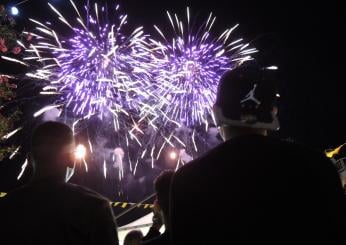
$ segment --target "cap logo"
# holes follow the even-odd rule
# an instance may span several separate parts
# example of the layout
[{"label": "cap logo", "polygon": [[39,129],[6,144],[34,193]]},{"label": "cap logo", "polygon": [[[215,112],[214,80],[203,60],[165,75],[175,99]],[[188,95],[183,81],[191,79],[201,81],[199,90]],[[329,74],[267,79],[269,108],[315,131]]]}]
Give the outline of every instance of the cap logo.
[{"label": "cap logo", "polygon": [[257,84],[254,84],[254,86],[252,90],[248,93],[240,103],[242,104],[248,101],[252,101],[256,103],[256,107],[258,107],[261,103],[262,102],[258,100],[255,96],[255,91],[257,87]]}]

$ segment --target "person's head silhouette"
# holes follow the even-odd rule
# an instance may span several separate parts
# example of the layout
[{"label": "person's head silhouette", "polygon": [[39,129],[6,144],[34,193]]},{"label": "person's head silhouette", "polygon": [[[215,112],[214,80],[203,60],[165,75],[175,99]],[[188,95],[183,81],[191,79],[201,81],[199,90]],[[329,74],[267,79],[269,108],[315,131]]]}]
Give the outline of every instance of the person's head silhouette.
[{"label": "person's head silhouette", "polygon": [[139,230],[133,230],[129,232],[128,232],[126,236],[125,237],[124,241],[124,245],[137,245],[141,244],[141,241],[143,237],[143,233]]},{"label": "person's head silhouette", "polygon": [[34,179],[47,179],[63,181],[65,177],[67,167],[73,167],[74,159],[74,139],[72,130],[65,124],[57,122],[45,122],[37,127],[32,135],[31,148],[29,155],[29,160],[32,164],[34,171]]}]

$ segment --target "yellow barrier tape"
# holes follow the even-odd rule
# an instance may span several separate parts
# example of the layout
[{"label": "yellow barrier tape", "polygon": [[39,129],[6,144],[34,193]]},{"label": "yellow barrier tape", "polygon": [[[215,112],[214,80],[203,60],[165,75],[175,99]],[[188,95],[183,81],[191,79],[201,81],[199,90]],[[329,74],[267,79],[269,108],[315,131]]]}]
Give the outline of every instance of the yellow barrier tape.
[{"label": "yellow barrier tape", "polygon": [[[153,208],[155,206],[152,204],[144,204],[136,203],[120,202],[111,202],[111,205],[114,207],[120,207],[125,209],[126,207],[131,206],[137,206],[139,208],[143,207],[145,209],[149,208]],[[0,192],[0,198],[4,197],[8,194],[7,193],[3,192]]]}]

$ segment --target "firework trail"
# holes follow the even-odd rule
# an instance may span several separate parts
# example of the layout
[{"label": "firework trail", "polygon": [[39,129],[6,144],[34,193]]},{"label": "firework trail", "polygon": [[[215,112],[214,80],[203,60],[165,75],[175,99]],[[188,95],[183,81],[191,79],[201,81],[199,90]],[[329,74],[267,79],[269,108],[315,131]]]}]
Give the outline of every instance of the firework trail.
[{"label": "firework trail", "polygon": [[161,39],[150,39],[153,46],[153,62],[156,66],[153,70],[154,82],[150,90],[151,98],[155,98],[154,103],[146,103],[142,108],[143,120],[147,119],[152,131],[147,142],[144,152],[151,157],[153,162],[159,158],[161,153],[167,146],[180,149],[185,149],[190,154],[197,153],[198,145],[205,144],[206,133],[213,120],[212,107],[215,102],[218,83],[222,75],[227,71],[231,70],[247,61],[252,59],[251,54],[257,52],[256,48],[251,48],[248,43],[243,43],[243,39],[232,40],[231,35],[237,28],[238,24],[231,28],[227,29],[220,35],[215,35],[213,29],[216,19],[211,12],[206,21],[198,26],[192,24],[190,10],[186,8],[186,17],[183,21],[175,14],[167,13],[171,31],[164,31],[155,25],[154,27]]}]

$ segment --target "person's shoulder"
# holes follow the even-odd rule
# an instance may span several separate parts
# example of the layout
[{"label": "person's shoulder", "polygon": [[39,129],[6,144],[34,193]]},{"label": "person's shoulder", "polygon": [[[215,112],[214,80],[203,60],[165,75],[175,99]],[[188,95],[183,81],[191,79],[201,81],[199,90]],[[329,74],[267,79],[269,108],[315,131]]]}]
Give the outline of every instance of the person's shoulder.
[{"label": "person's shoulder", "polygon": [[88,201],[90,203],[92,202],[96,204],[103,204],[110,203],[110,200],[98,193],[86,187],[75,184],[70,183],[66,183],[64,188],[66,192],[70,194],[72,196],[79,199],[84,199]]},{"label": "person's shoulder", "polygon": [[261,150],[263,149],[267,149],[276,151],[282,154],[286,153],[292,156],[296,155],[301,157],[302,156],[314,156],[320,158],[327,158],[322,152],[315,149],[299,142],[291,139],[284,139],[271,136],[250,135],[252,136],[239,137],[229,142],[234,146],[241,146],[245,148],[249,148]]},{"label": "person's shoulder", "polygon": [[24,185],[20,186],[13,189],[9,191],[1,198],[0,199],[0,209],[10,211],[27,206],[34,199],[35,201],[37,197],[33,198],[33,194],[31,186],[27,184]]},{"label": "person's shoulder", "polygon": [[289,152],[291,153],[289,154],[296,154],[300,157],[304,157],[313,158],[319,159],[324,161],[326,160],[330,161],[329,160],[325,154],[323,152],[311,147],[306,145],[299,142],[288,139],[283,139],[285,140],[280,140],[280,145],[282,148],[283,149]]},{"label": "person's shoulder", "polygon": [[32,188],[31,187],[31,186],[26,184],[15,188],[4,195],[0,200],[4,201],[5,202],[15,200],[13,199],[23,198],[25,199],[28,194],[30,194]]},{"label": "person's shoulder", "polygon": [[255,155],[259,158],[267,158],[269,159],[277,157],[288,157],[291,159],[313,159],[323,161],[327,160],[323,154],[302,144],[288,140],[278,138],[269,136],[252,135],[236,137],[220,144],[206,153],[180,168],[176,173],[174,179],[186,178],[190,179],[194,172],[203,170],[204,169],[210,169],[216,162],[219,164],[223,162],[229,162],[235,159],[244,159],[245,156],[250,154]]},{"label": "person's shoulder", "polygon": [[190,174],[193,174],[197,172],[197,170],[201,170],[202,168],[215,160],[215,158],[219,157],[225,153],[226,153],[228,148],[229,148],[229,142],[224,142],[197,158],[186,164],[180,168],[178,169],[174,175],[174,179],[177,180],[181,178],[191,178]]},{"label": "person's shoulder", "polygon": [[167,245],[165,244],[169,245],[170,243],[169,237],[167,233],[164,233],[160,235],[159,236],[147,241],[141,243],[141,244],[146,245]]},{"label": "person's shoulder", "polygon": [[326,155],[324,152],[296,141],[290,140],[280,140],[280,144],[278,146],[280,150],[279,151],[282,161],[290,164],[285,165],[293,170],[296,169],[300,169],[300,171],[305,171],[313,173],[319,176],[324,176],[324,178],[330,177],[339,180],[336,168],[331,160]]},{"label": "person's shoulder", "polygon": [[258,140],[265,141],[265,137],[261,136],[259,137],[255,136],[255,137],[249,136],[251,137],[237,137],[223,142],[199,157],[193,160],[179,169],[176,174],[177,176],[183,172],[187,172],[192,171],[196,168],[200,168],[204,164],[212,164],[215,159],[221,158],[232,155],[238,154],[240,149],[248,149],[252,147],[251,145],[258,145]]}]

